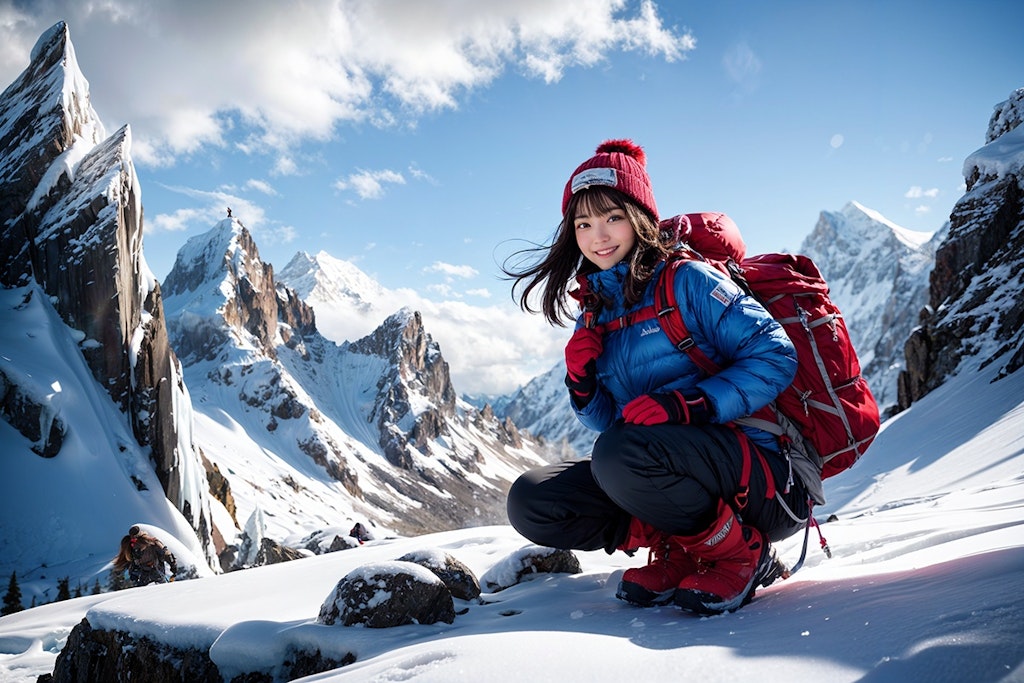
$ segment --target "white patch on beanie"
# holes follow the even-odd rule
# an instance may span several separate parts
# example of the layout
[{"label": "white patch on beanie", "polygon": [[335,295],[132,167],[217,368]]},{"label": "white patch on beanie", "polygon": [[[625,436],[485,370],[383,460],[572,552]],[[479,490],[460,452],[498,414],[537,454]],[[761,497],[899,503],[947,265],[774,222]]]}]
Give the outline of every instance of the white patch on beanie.
[{"label": "white patch on beanie", "polygon": [[587,187],[594,185],[603,185],[610,186],[614,188],[618,188],[617,171],[613,168],[591,168],[579,173],[572,178],[571,185],[571,193],[574,194]]}]

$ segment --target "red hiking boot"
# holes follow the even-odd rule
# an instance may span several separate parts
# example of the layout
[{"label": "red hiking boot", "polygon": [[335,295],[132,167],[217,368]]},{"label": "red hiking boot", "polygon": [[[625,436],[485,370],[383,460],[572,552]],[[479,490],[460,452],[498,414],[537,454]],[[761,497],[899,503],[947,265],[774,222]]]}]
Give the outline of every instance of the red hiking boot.
[{"label": "red hiking boot", "polygon": [[631,554],[641,547],[650,548],[647,566],[625,570],[615,596],[632,604],[645,607],[671,602],[675,590],[684,576],[697,570],[696,563],[687,554],[677,539],[633,517],[626,540],[617,548]]},{"label": "red hiking boot", "polygon": [[704,532],[692,537],[677,537],[685,550],[697,560],[697,571],[682,579],[674,593],[673,602],[685,610],[701,614],[717,614],[733,611],[750,602],[757,586],[768,586],[778,578],[786,575],[786,568],[777,558],[767,538],[756,528],[742,525],[733,512],[724,502],[720,502],[716,521]]}]

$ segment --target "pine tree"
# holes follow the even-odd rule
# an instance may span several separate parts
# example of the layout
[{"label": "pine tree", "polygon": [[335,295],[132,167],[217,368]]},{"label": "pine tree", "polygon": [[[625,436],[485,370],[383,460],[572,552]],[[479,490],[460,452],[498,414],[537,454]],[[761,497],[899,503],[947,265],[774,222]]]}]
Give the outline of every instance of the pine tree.
[{"label": "pine tree", "polygon": [[125,589],[131,587],[130,583],[126,579],[124,571],[118,571],[111,569],[109,577],[108,586],[110,592],[113,592]]},{"label": "pine tree", "polygon": [[3,598],[3,606],[0,610],[0,615],[9,615],[23,610],[22,602],[22,595],[17,580],[15,572],[12,572],[8,589]]},{"label": "pine tree", "polygon": [[98,595],[102,593],[101,588],[99,580],[97,578],[92,588],[91,595]]},{"label": "pine tree", "polygon": [[60,601],[69,600],[71,597],[69,586],[70,577],[66,577],[57,581],[58,589],[56,601]]}]

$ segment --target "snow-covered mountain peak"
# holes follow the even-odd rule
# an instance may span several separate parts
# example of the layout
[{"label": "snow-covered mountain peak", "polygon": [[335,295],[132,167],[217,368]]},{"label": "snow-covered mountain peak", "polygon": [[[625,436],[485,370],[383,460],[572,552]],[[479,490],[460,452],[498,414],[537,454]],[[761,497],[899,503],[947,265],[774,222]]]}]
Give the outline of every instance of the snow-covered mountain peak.
[{"label": "snow-covered mountain peak", "polygon": [[855,201],[851,201],[839,212],[846,220],[845,224],[849,230],[865,238],[879,237],[883,239],[887,236],[882,226],[887,227],[896,238],[912,249],[919,249],[934,236],[934,232],[920,232],[907,229],[889,220],[879,212],[869,208]]},{"label": "snow-covered mountain peak", "polygon": [[[179,252],[174,266],[163,283],[168,319],[172,324],[178,354],[210,358],[232,338],[244,346],[258,349],[273,358],[279,335],[279,317],[291,320],[312,320],[312,313],[281,317],[272,266],[262,262],[252,236],[240,221],[234,218],[225,218],[204,234],[191,238]],[[284,300],[300,305],[296,297],[290,297],[286,292],[281,295]]]},{"label": "snow-covered mountain peak", "polygon": [[243,267],[239,274],[244,277],[244,263],[250,257],[245,250],[244,243],[252,243],[244,227],[236,219],[227,218],[220,221],[205,233],[189,238],[186,243],[179,251],[174,265],[163,286],[165,295],[170,296],[199,291],[205,283],[219,283],[230,271],[226,268],[231,265]]},{"label": "snow-covered mountain peak", "polygon": [[[78,65],[68,28],[64,22],[58,22],[41,36],[32,51],[32,61],[23,73],[5,89],[0,97],[0,140],[4,141],[4,154],[0,162],[0,182],[11,181],[23,172],[26,166],[32,166],[35,177],[41,177],[47,169],[38,165],[42,160],[37,153],[38,148],[47,146],[67,152],[73,147],[77,148],[75,153],[64,157],[60,168],[72,171],[76,162],[108,136],[90,101],[89,85]],[[50,179],[49,186],[56,183],[59,176]]]},{"label": "snow-covered mountain peak", "polygon": [[[45,374],[5,373],[3,393],[26,396],[43,416],[50,408],[67,431],[38,443],[39,420],[16,421],[23,435],[2,440],[11,464],[25,452],[51,457],[43,481],[80,485],[80,457],[89,459],[89,469],[106,472],[103,512],[61,516],[50,499],[63,493],[51,485],[51,494],[19,505],[6,491],[0,494],[0,520],[53,518],[60,528],[54,539],[78,537],[99,525],[113,538],[135,521],[153,521],[196,548],[207,560],[213,557],[212,523],[206,472],[192,441],[190,405],[176,356],[168,342],[162,298],[144,258],[141,193],[131,156],[131,134],[127,124],[109,137],[90,103],[88,82],[79,68],[67,27],[62,21],[43,34],[32,51],[32,62],[0,97],[0,287],[39,291],[63,325],[51,322],[38,329],[22,330],[16,307],[3,311],[0,327],[33,339],[27,353],[43,355],[46,343],[70,358]],[[50,542],[33,579],[51,586],[56,577],[46,566],[74,565],[86,578],[103,566],[109,545],[80,546],[72,553],[69,543]],[[101,420],[81,413],[72,419],[71,405],[87,401]],[[29,484],[6,473],[0,477],[27,491]],[[44,394],[32,390],[40,376],[48,376]],[[116,447],[106,448],[111,432],[119,433]],[[28,566],[20,565],[20,577],[29,581]],[[105,393],[93,392],[91,381]]]},{"label": "snow-covered mountain peak", "polygon": [[337,342],[356,339],[373,331],[383,318],[401,305],[402,296],[389,291],[361,270],[354,262],[338,259],[322,251],[313,256],[305,252],[298,252],[277,275],[277,281],[285,284],[317,312],[318,328],[325,336]]},{"label": "snow-covered mountain peak", "polygon": [[312,256],[305,252],[298,252],[279,273],[279,278],[287,283],[302,299],[315,298],[336,298],[340,295],[357,307],[366,310],[373,307],[373,302],[381,299],[386,290],[377,282],[361,270],[353,262],[335,258],[323,250]]}]

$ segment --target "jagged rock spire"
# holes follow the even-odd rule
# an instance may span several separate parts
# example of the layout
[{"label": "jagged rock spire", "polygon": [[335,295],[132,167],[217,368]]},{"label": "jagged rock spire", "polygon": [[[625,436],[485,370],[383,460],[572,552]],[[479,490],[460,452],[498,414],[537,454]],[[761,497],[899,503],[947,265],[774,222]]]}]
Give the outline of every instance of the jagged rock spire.
[{"label": "jagged rock spire", "polygon": [[67,26],[61,21],[42,35],[32,51],[31,65],[0,95],[0,286],[24,286],[34,281],[49,297],[64,322],[85,337],[79,347],[91,371],[125,415],[140,446],[148,449],[166,498],[188,519],[210,558],[212,525],[203,467],[191,441],[191,425],[181,422],[192,414],[176,408],[189,403],[177,360],[168,343],[160,289],[143,256],[141,191],[130,154],[131,134],[127,125],[108,137],[90,102],[88,83],[79,69]]}]

